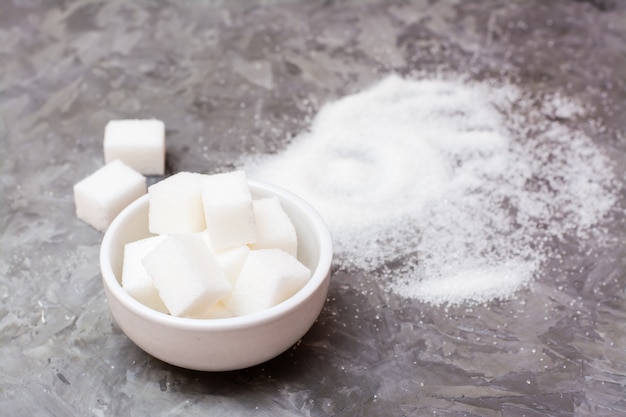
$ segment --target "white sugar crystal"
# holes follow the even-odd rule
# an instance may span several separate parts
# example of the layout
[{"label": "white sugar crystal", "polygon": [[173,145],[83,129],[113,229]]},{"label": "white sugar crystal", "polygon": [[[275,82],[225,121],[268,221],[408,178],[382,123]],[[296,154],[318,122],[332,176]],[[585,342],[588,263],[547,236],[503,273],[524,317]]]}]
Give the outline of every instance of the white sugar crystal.
[{"label": "white sugar crystal", "polygon": [[140,120],[111,120],[106,124],[104,138],[104,154],[106,163],[119,159],[142,174],[149,175],[163,175],[165,167],[165,127],[162,121],[154,119],[144,119]]},{"label": "white sugar crystal", "polygon": [[142,259],[160,243],[165,239],[165,236],[155,236],[128,243],[124,247],[124,256],[122,274],[122,287],[135,299],[150,308],[165,313],[169,312],[160,297],[151,277],[146,271],[142,263]]},{"label": "white sugar crystal", "polygon": [[224,271],[233,285],[234,285],[244,263],[250,251],[248,246],[243,245],[241,246],[235,247],[222,250],[215,253],[216,258],[220,266]]},{"label": "white sugar crystal", "polygon": [[565,97],[523,92],[515,86],[490,82],[478,83],[449,77],[413,80],[391,75],[369,89],[324,106],[313,120],[311,128],[291,142],[285,150],[259,161],[257,154],[244,167],[257,178],[297,192],[320,212],[331,229],[337,262],[343,267],[369,271],[397,295],[435,304],[482,303],[498,298],[507,299],[534,278],[545,274],[541,267],[562,256],[550,241],[569,242],[582,252],[609,242],[600,243],[603,228],[622,193],[612,162],[592,138],[555,118],[588,117],[583,107]]},{"label": "white sugar crystal", "polygon": [[269,308],[278,304],[292,296],[304,286],[310,277],[310,270],[287,252],[277,249],[251,250],[245,261],[230,297],[225,300],[226,307],[237,316],[249,314]]},{"label": "white sugar crystal", "polygon": [[295,228],[289,217],[283,209],[277,197],[270,197],[253,201],[253,205],[257,230],[257,242],[249,246],[253,249],[269,249],[274,248],[283,250],[297,257],[297,237]]},{"label": "white sugar crystal", "polygon": [[227,309],[223,302],[217,302],[211,306],[203,312],[197,315],[189,316],[191,318],[206,319],[210,319],[229,318],[234,317],[233,313]]},{"label": "white sugar crystal", "polygon": [[245,173],[241,171],[233,171],[227,173],[203,176],[201,188],[202,200],[207,229],[212,247],[216,249],[220,249],[248,244],[256,242],[256,231],[252,201],[252,197],[248,185]]},{"label": "white sugar crystal", "polygon": [[204,217],[200,187],[203,174],[180,172],[148,187],[149,199],[149,230],[156,234],[171,234],[200,232],[206,228]]},{"label": "white sugar crystal", "polygon": [[146,178],[119,160],[114,160],[77,183],[73,187],[76,210],[76,216],[103,233],[120,211],[137,198],[146,193]]},{"label": "white sugar crystal", "polygon": [[151,251],[143,260],[143,264],[147,272],[152,278],[161,298],[173,316],[193,316],[205,312],[208,307],[213,305],[228,294],[232,287],[226,275],[209,249],[200,233],[192,233],[168,236]]}]

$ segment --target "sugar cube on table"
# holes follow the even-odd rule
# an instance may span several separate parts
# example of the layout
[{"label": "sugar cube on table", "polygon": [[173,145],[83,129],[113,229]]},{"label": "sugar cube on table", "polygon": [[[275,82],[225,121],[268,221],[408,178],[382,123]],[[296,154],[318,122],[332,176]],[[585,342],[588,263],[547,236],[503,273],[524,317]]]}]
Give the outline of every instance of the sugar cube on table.
[{"label": "sugar cube on table", "polygon": [[283,209],[277,197],[270,197],[253,201],[253,206],[257,231],[257,241],[249,246],[253,249],[266,249],[275,248],[284,250],[294,256],[297,256],[297,236],[295,228],[289,217]]},{"label": "sugar cube on table", "polygon": [[231,172],[204,176],[202,180],[202,199],[206,224],[211,244],[214,250],[248,244],[256,242],[256,227],[251,195],[245,173],[241,171],[233,171]]},{"label": "sugar cube on table", "polygon": [[165,168],[165,127],[162,121],[154,119],[140,119],[130,120],[111,120],[106,124],[104,138],[104,155],[106,163],[119,159],[142,174],[149,175],[163,175]]},{"label": "sugar cube on table", "polygon": [[150,308],[164,313],[168,313],[167,308],[161,299],[152,279],[145,269],[142,263],[143,258],[161,242],[165,239],[165,235],[154,236],[128,243],[124,247],[124,253],[122,273],[122,286],[133,298]]},{"label": "sugar cube on table", "polygon": [[289,253],[279,249],[265,249],[261,250],[251,250],[246,259],[231,293],[224,301],[227,309],[237,316],[249,314],[272,307],[289,298],[301,289],[309,279],[311,274],[310,270]]},{"label": "sugar cube on table", "polygon": [[119,160],[114,160],[99,169],[74,185],[73,190],[77,217],[101,232],[105,231],[116,216],[130,203],[146,193],[146,178],[141,174]]},{"label": "sugar cube on table", "polygon": [[201,232],[206,228],[201,193],[201,181],[204,175],[196,173],[180,172],[148,187],[149,199],[149,231],[156,234],[168,234]]},{"label": "sugar cube on table", "polygon": [[210,307],[228,294],[232,287],[228,278],[209,249],[200,233],[169,235],[143,258],[142,262],[147,272],[152,278],[161,298],[172,316],[192,316],[204,313]]}]

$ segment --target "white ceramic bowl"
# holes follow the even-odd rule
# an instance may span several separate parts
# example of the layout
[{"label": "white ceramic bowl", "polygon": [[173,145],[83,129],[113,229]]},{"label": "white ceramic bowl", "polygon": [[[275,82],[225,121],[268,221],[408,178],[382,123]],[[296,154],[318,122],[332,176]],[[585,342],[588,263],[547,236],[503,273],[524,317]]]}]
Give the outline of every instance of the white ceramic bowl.
[{"label": "white ceramic bowl", "polygon": [[198,319],[174,317],[148,308],[131,297],[120,285],[124,243],[150,236],[148,229],[148,194],[132,203],[117,216],[104,235],[100,253],[100,261],[105,293],[112,316],[123,331],[134,343],[151,355],[173,365],[195,370],[216,371],[241,369],[267,361],[288,349],[302,337],[313,324],[321,311],[327,296],[332,256],[332,245],[329,231],[319,214],[306,202],[288,191],[266,183],[249,180],[250,189],[254,198],[277,196],[295,226],[298,237],[298,259],[313,271],[310,280],[300,291],[287,300],[269,309],[245,316],[222,319]]}]

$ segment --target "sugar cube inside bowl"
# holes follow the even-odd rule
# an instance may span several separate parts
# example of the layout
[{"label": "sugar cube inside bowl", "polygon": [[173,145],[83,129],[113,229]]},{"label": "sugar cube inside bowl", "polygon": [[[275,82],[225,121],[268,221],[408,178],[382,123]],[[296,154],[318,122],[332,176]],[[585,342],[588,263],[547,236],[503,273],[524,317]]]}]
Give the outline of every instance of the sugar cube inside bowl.
[{"label": "sugar cube inside bowl", "polygon": [[155,310],[165,313],[169,312],[161,298],[151,276],[147,272],[143,264],[143,258],[147,255],[160,243],[167,237],[165,236],[152,236],[138,240],[126,243],[124,249],[122,271],[122,287],[134,298],[143,304]]},{"label": "sugar cube inside bowl", "polygon": [[168,236],[143,258],[142,263],[146,271],[153,279],[154,284],[169,312],[175,316],[193,315],[202,313],[219,301],[231,291],[232,287],[229,279],[225,273],[200,234],[194,233]]},{"label": "sugar cube inside bowl", "polygon": [[290,254],[280,249],[263,249],[251,251],[244,262],[233,288],[225,303],[226,308],[234,314],[238,316],[249,314],[273,307],[292,296],[305,285],[310,276],[310,270]]},{"label": "sugar cube inside bowl", "polygon": [[262,182],[248,180],[253,199],[278,196],[282,206],[292,221],[298,236],[298,260],[311,271],[311,276],[301,290],[276,306],[247,315],[232,317],[221,301],[210,309],[198,315],[201,319],[171,316],[145,306],[128,294],[120,285],[123,260],[123,248],[126,243],[152,236],[148,227],[148,195],[143,197],[130,205],[114,220],[104,237],[100,256],[104,287],[111,313],[122,330],[140,347],[154,356],[169,363],[190,369],[214,371],[239,369],[261,363],[285,351],[304,335],[312,325],[323,307],[328,289],[332,256],[332,245],[329,232],[321,217],[308,204],[287,191]]}]

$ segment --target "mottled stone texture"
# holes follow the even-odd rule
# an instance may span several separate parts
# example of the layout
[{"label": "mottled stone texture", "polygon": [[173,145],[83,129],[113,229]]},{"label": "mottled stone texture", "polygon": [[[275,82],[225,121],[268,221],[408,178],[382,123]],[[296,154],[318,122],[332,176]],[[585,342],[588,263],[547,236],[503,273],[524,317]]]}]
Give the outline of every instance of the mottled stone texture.
[{"label": "mottled stone texture", "polygon": [[101,234],[75,219],[71,185],[103,165],[102,139],[105,123],[113,118],[156,117],[167,123],[167,174],[180,171],[217,172],[236,167],[240,156],[276,152],[303,130],[322,103],[364,87],[389,72],[419,75],[454,73],[473,79],[507,80],[530,92],[560,93],[589,104],[589,118],[574,122],[611,156],[621,179],[626,166],[626,7],[622,1],[389,1],[235,2],[7,0],[0,4],[0,414],[8,416],[199,416],[214,415],[311,416],[412,415],[479,416],[626,416],[626,260],[625,193],[621,183],[620,206],[610,226],[616,237],[613,248],[570,258],[512,299],[483,306],[435,307],[400,298],[385,291],[385,282],[364,271],[335,270],[327,306],[310,332],[292,350],[265,364],[238,372],[202,373],[175,368],[146,355],[124,336],[109,316],[99,275],[98,256]]}]

